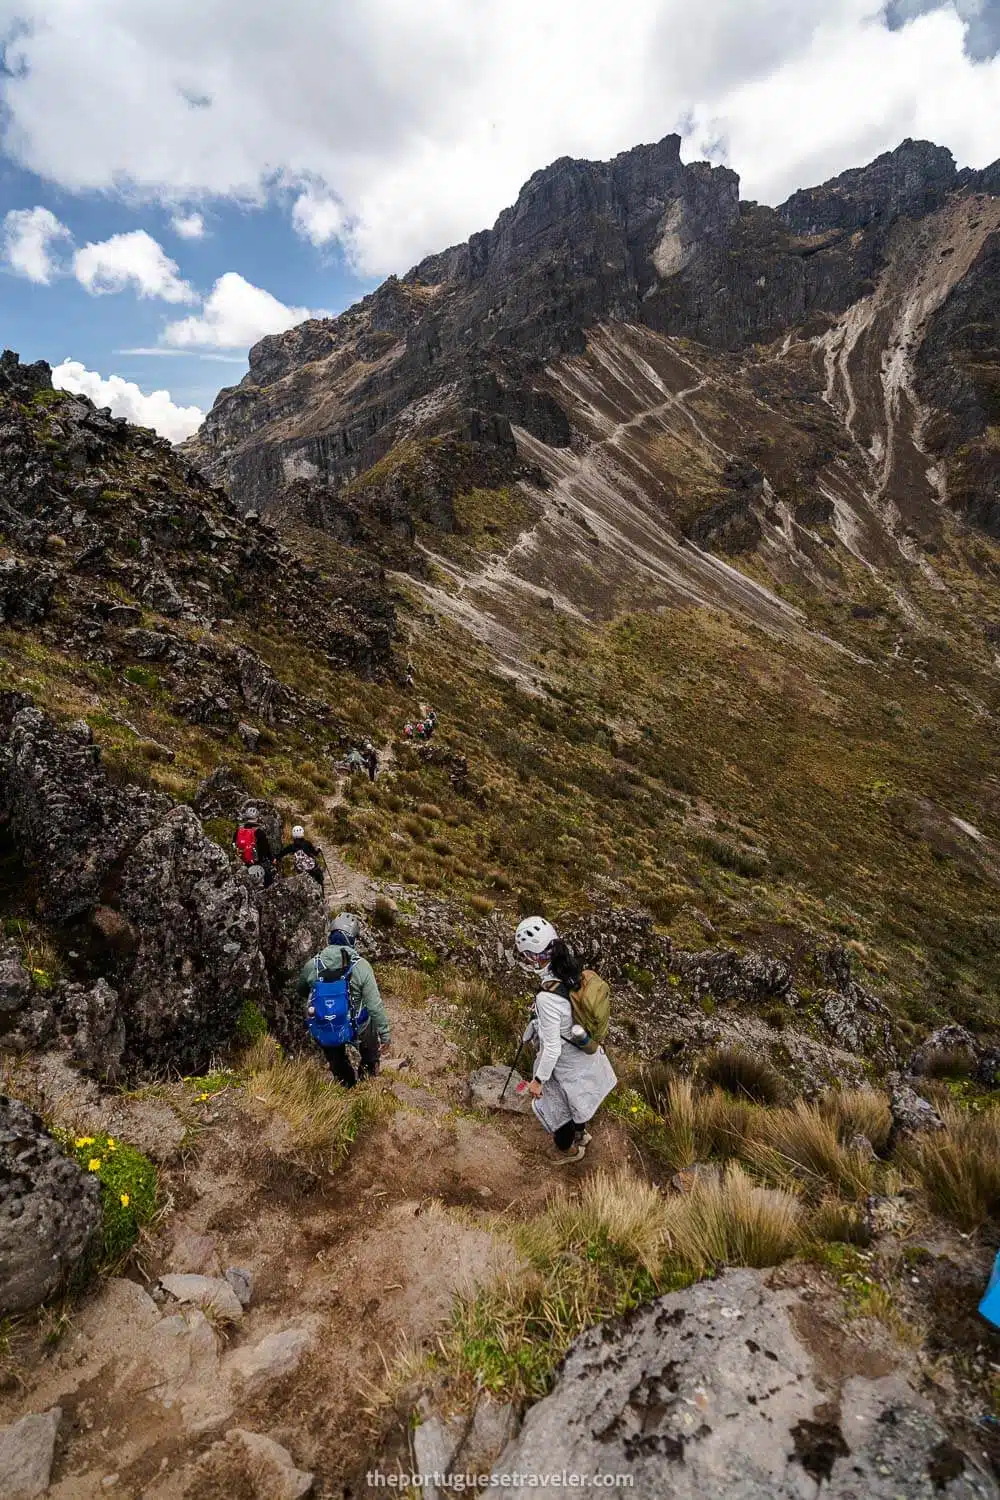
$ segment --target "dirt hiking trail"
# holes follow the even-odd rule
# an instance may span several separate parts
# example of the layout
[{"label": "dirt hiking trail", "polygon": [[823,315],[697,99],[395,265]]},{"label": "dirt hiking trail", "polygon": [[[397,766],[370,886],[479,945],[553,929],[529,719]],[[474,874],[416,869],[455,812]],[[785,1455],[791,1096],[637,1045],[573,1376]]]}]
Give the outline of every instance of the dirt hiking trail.
[{"label": "dirt hiking trail", "polygon": [[[431,1348],[450,1319],[455,1296],[516,1265],[517,1255],[501,1224],[537,1212],[551,1192],[625,1161],[631,1149],[617,1121],[602,1115],[583,1163],[559,1168],[548,1138],[531,1115],[487,1115],[466,1107],[464,1062],[431,998],[419,1005],[386,993],[393,1026],[392,1054],[374,1088],[391,1096],[392,1111],[359,1140],[340,1169],[320,1176],[298,1164],[284,1139],[283,1121],[234,1086],[197,1104],[192,1144],[179,1152],[164,1100],[145,1104],[144,1134],[163,1143],[162,1186],[169,1206],[135,1269],[77,1305],[59,1342],[31,1351],[0,1395],[0,1424],[58,1405],[62,1412],[51,1491],[52,1499],[256,1500],[294,1491],[267,1487],[237,1430],[266,1436],[286,1448],[298,1470],[316,1475],[311,1493],[322,1500],[365,1494],[364,1471],[377,1458],[370,1395],[402,1348]],[[166,1272],[219,1276],[234,1265],[252,1275],[251,1303],[235,1327],[164,1296],[157,1283]],[[37,1087],[58,1091],[58,1079],[42,1077]],[[117,1127],[126,1133],[131,1122],[118,1106]],[[395,1456],[408,1469],[404,1437]]]}]

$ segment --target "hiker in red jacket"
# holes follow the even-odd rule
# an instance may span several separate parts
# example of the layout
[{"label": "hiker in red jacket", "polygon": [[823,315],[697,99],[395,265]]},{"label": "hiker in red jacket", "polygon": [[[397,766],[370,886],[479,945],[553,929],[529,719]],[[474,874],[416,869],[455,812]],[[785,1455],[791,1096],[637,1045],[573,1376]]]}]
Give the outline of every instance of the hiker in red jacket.
[{"label": "hiker in red jacket", "polygon": [[260,826],[258,810],[254,807],[248,807],[234,834],[234,844],[238,855],[243,864],[249,868],[257,867],[261,869],[265,887],[270,885],[274,879],[273,854],[265,830]]}]

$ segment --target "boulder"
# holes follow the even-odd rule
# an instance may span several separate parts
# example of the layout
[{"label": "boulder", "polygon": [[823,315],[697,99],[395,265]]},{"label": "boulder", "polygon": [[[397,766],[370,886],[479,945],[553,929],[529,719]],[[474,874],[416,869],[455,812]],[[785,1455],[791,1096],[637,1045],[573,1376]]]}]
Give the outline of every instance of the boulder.
[{"label": "boulder", "polygon": [[228,1267],[225,1272],[225,1279],[236,1295],[241,1305],[245,1309],[250,1305],[253,1287],[253,1274],[249,1269],[238,1267]]},{"label": "boulder", "polygon": [[263,1006],[267,995],[266,973],[259,947],[259,920],[252,896],[227,855],[205,834],[194,812],[184,806],[176,808],[137,842],[122,871],[119,894],[120,907],[139,935],[139,947],[122,987],[128,1018],[128,1053],[131,1061],[160,1066],[167,1062],[186,1074],[207,1066],[213,1055],[231,1043],[241,1009],[248,1000]]},{"label": "boulder", "polygon": [[44,1413],[27,1415],[10,1426],[0,1429],[0,1494],[7,1500],[36,1500],[48,1491],[54,1456],[55,1443],[62,1411],[56,1406]]},{"label": "boulder", "polygon": [[15,951],[0,954],[0,1037],[5,1036],[14,1029],[22,1012],[27,1008],[31,1000],[32,988],[31,979]]},{"label": "boulder", "polygon": [[929,1102],[921,1097],[908,1085],[897,1083],[891,1089],[890,1104],[893,1120],[892,1136],[894,1140],[944,1128],[939,1114]]},{"label": "boulder", "polygon": [[64,731],[47,716],[35,708],[13,705],[14,711],[7,723],[0,703],[0,813],[9,817],[10,831],[37,883],[39,915],[60,924],[100,904],[103,888],[127,849],[169,810],[169,800],[131,786],[114,786],[105,775],[88,726],[82,722]]},{"label": "boulder", "polygon": [[[872,1378],[869,1365],[851,1373],[851,1345],[846,1343],[835,1365],[815,1308],[798,1289],[770,1289],[765,1272],[729,1271],[720,1278],[662,1298],[582,1334],[570,1348],[553,1392],[529,1410],[520,1433],[506,1448],[491,1476],[496,1486],[522,1487],[541,1473],[630,1474],[636,1500],[813,1500],[898,1500],[899,1496],[975,1500],[998,1500],[1000,1488],[972,1459],[952,1445],[929,1405],[899,1371]],[[945,1468],[939,1460],[945,1450],[953,1460]]]},{"label": "boulder", "polygon": [[248,1500],[301,1500],[313,1490],[314,1474],[299,1470],[287,1450],[269,1437],[235,1427],[226,1434],[225,1439],[212,1445],[195,1466],[191,1481],[184,1492],[191,1497],[209,1494],[239,1495]]},{"label": "boulder", "polygon": [[256,900],[260,921],[260,940],[273,1000],[267,1014],[274,1033],[284,1045],[302,1040],[302,1005],[294,991],[294,983],[304,963],[325,946],[330,926],[322,888],[309,875],[297,875],[274,882],[267,888],[257,890]]},{"label": "boulder", "polygon": [[81,1070],[107,1081],[113,1081],[120,1069],[126,1041],[125,1021],[120,1009],[118,993],[102,978],[89,988],[82,984],[68,984],[62,987],[58,1010],[60,1028],[70,1033],[70,1056]]},{"label": "boulder", "polygon": [[265,1336],[257,1345],[241,1347],[229,1357],[227,1368],[245,1399],[252,1397],[274,1382],[294,1372],[312,1341],[310,1333],[304,1328],[290,1328]]},{"label": "boulder", "polygon": [[715,949],[691,954],[675,953],[672,968],[690,983],[695,1000],[708,996],[721,1003],[755,1005],[766,1000],[788,996],[792,988],[792,974],[784,962],[754,950],[741,954],[729,949]]},{"label": "boulder", "polygon": [[101,1221],[99,1184],[61,1151],[40,1121],[19,1101],[0,1096],[0,1313],[21,1313],[36,1307],[57,1290],[63,1280],[85,1257]]},{"label": "boulder", "polygon": [[525,1092],[518,1094],[517,1088],[525,1081],[516,1070],[512,1075],[509,1067],[490,1065],[476,1070],[468,1077],[469,1103],[476,1108],[494,1109],[523,1114],[531,1111],[531,1097]]},{"label": "boulder", "polygon": [[168,1274],[161,1277],[160,1284],[169,1294],[182,1303],[189,1303],[211,1313],[224,1322],[238,1323],[242,1320],[243,1304],[227,1280],[196,1274]]}]

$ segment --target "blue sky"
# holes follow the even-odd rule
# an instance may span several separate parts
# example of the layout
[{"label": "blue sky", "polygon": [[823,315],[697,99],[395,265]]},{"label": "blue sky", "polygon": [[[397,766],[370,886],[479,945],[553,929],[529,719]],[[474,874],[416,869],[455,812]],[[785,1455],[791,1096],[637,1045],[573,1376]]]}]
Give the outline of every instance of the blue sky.
[{"label": "blue sky", "polygon": [[602,158],[678,129],[685,159],[727,163],[741,174],[744,196],[771,203],[917,136],[950,147],[961,165],[983,167],[1000,153],[1000,0],[630,0],[628,7],[588,0],[329,0],[59,0],[0,0],[0,310],[3,344],[61,367],[60,380],[177,440],[193,428],[219,388],[240,379],[251,343],[312,313],[337,313],[384,278],[492,223],[533,171],[562,155]]},{"label": "blue sky", "polygon": [[[144,229],[178,265],[179,276],[197,292],[209,293],[218,278],[234,270],[254,286],[265,288],[284,305],[338,313],[376,286],[381,277],[360,275],[347,264],[337,243],[317,248],[292,231],[287,204],[242,205],[224,200],[198,206],[205,232],[198,238],[185,238],[172,228],[172,209],[155,202],[138,202],[105,193],[70,193],[0,157],[0,219],[9,212],[45,206],[73,237],[52,248],[69,266],[75,249]],[[3,264],[0,268],[0,311],[3,346],[15,349],[24,360],[47,359],[54,367],[69,359],[103,375],[116,374],[145,392],[166,387],[176,405],[208,409],[221,386],[236,383],[247,371],[246,349],[170,350],[161,342],[166,325],[190,314],[196,305],[176,305],[130,292],[91,294],[70,271],[53,275],[48,283],[34,282]]]}]

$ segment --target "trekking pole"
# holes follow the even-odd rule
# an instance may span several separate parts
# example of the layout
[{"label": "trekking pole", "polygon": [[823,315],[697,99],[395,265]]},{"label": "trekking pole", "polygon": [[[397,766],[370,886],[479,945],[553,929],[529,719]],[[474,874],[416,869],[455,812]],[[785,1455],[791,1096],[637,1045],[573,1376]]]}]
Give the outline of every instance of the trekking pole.
[{"label": "trekking pole", "polygon": [[525,1045],[523,1039],[515,1056],[514,1062],[508,1075],[507,1079],[499,1097],[502,1100],[513,1075],[517,1067],[518,1062]]}]

